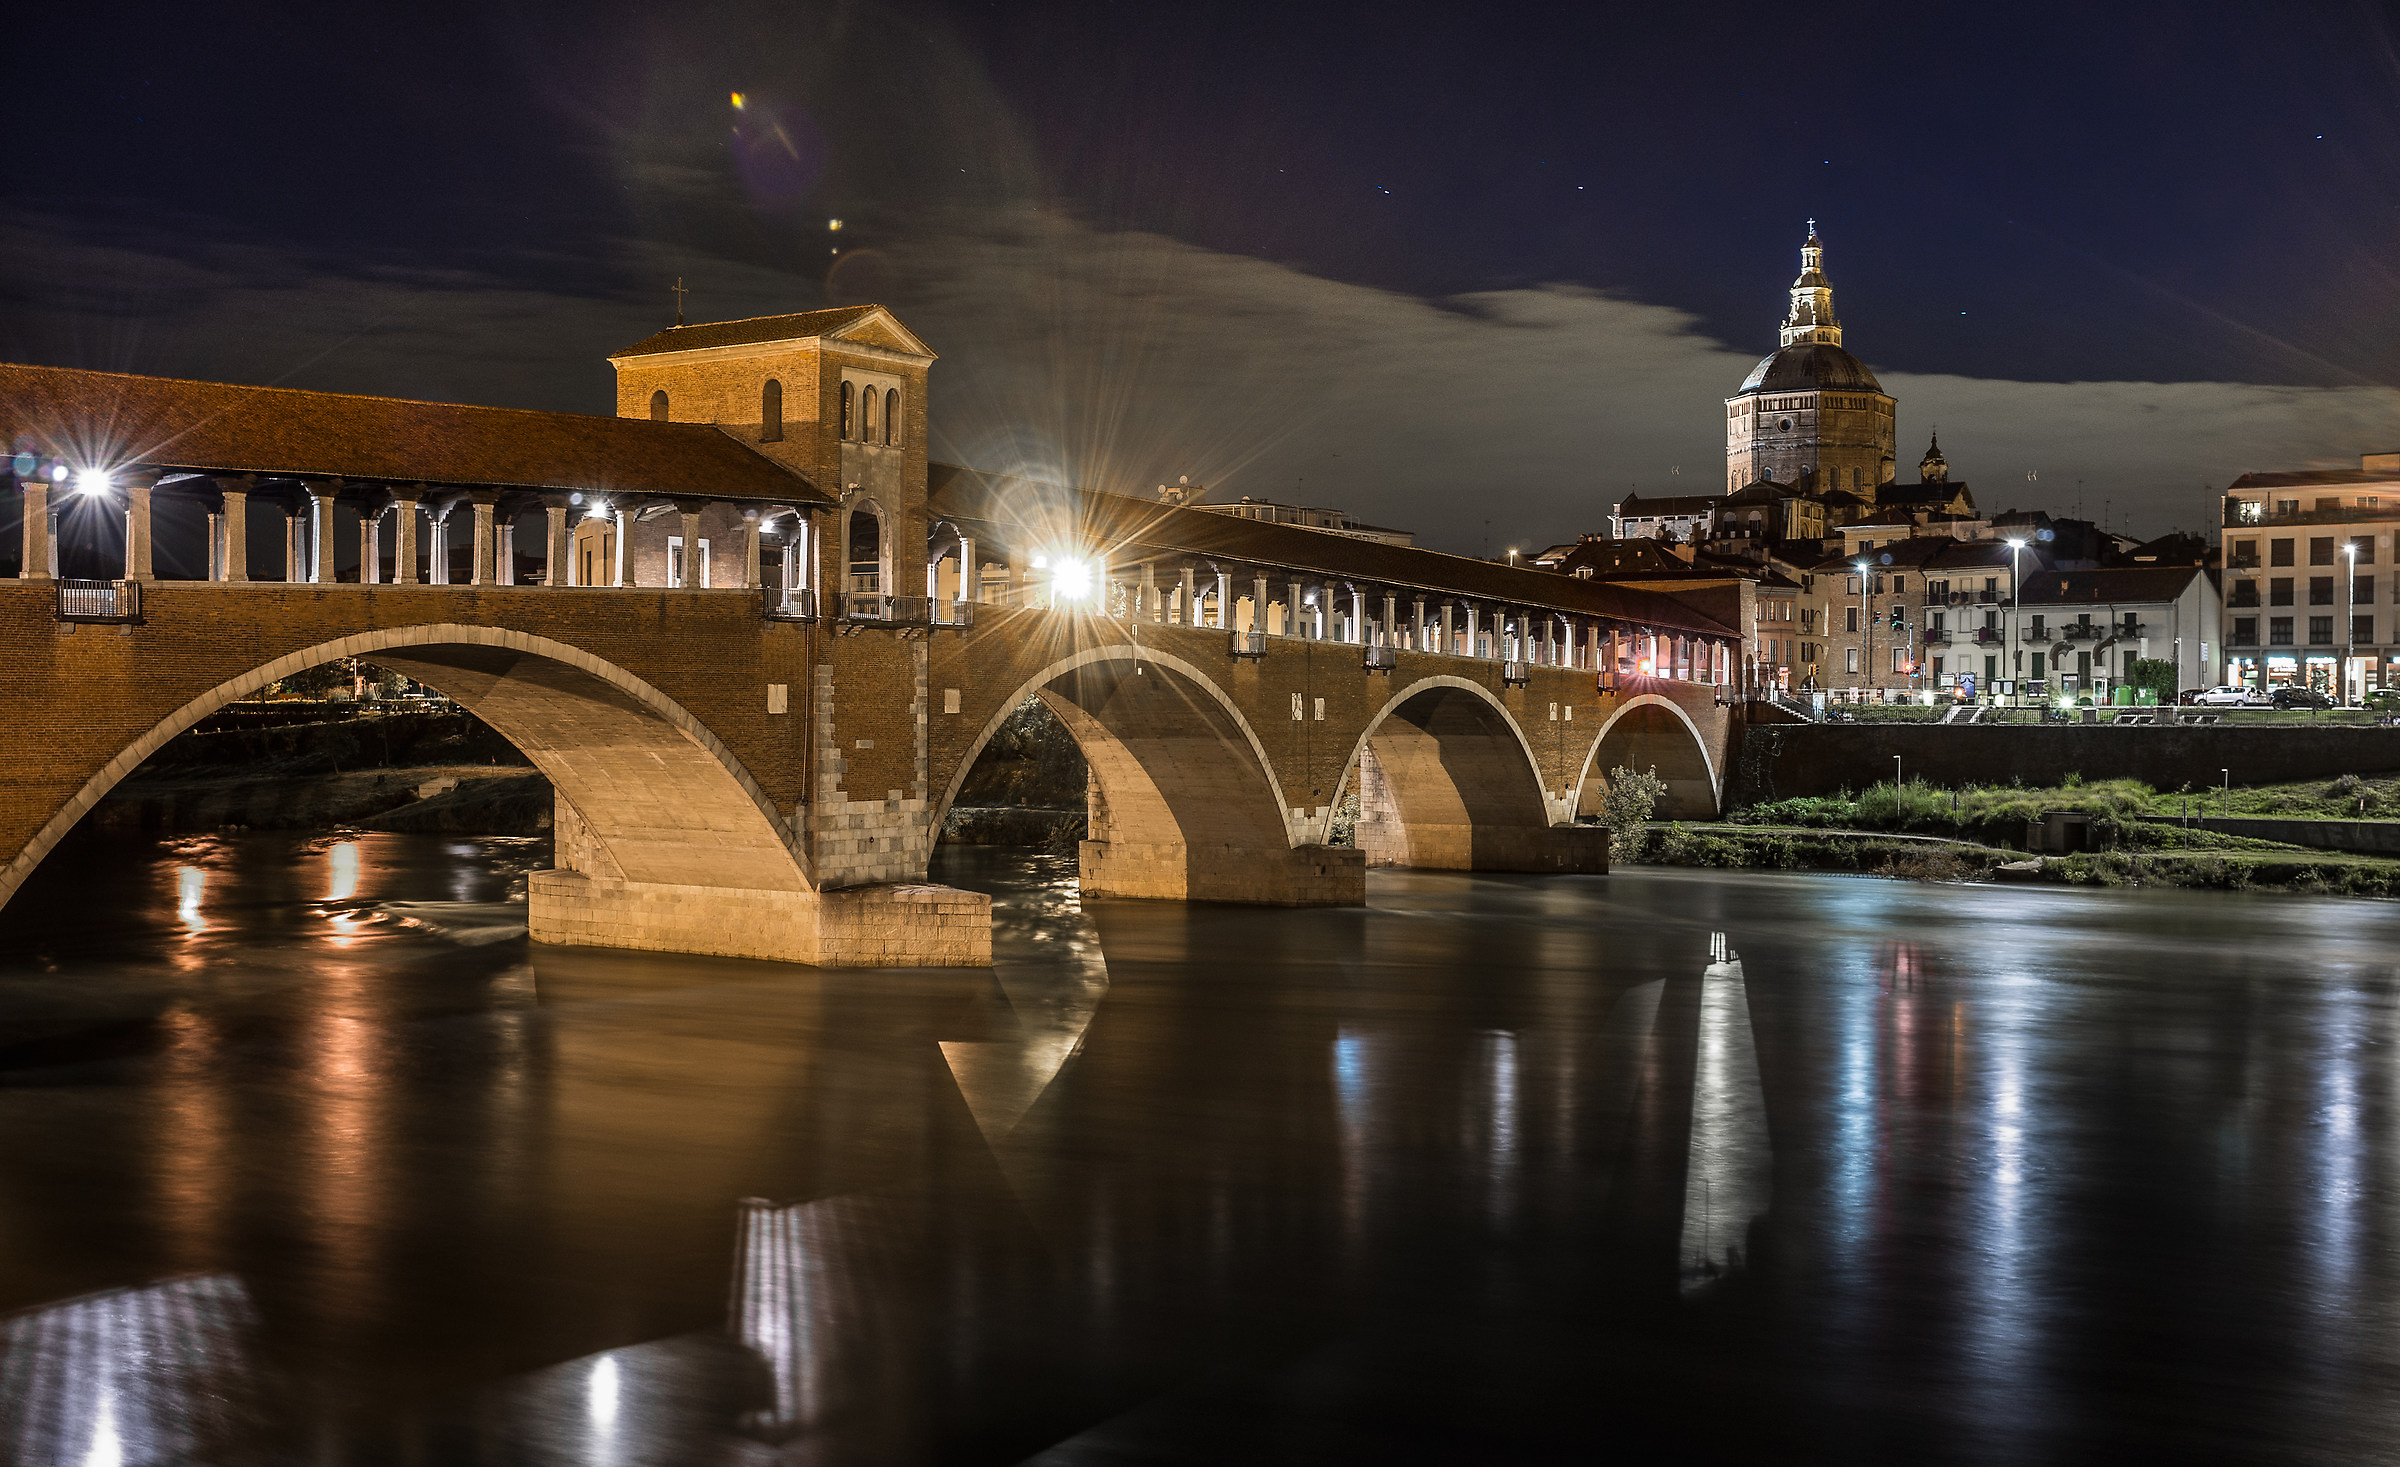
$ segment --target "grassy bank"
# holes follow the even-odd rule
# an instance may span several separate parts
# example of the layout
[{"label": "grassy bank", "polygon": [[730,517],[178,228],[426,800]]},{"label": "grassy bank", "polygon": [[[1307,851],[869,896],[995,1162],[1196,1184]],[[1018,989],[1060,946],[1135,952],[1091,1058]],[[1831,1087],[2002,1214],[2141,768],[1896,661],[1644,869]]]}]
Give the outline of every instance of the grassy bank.
[{"label": "grassy bank", "polygon": [[1896,789],[1888,780],[1861,791],[1767,802],[1735,812],[1729,819],[1736,824],[1893,831],[1958,837],[1996,845],[2019,845],[2026,823],[2046,810],[2078,810],[2121,826],[2178,820],[2184,816],[2344,819],[2400,819],[2400,776],[2343,776],[2337,779],[2264,786],[2160,791],[2135,780],[2073,781],[2054,787],[1995,785],[1942,788],[1912,779]]},{"label": "grassy bank", "polygon": [[1918,880],[1963,881],[2012,879],[2095,886],[2149,885],[2231,890],[2277,890],[2375,897],[2400,897],[2400,859],[2307,850],[2221,836],[2185,847],[2145,847],[2039,858],[2031,869],[2001,870],[2036,860],[2017,850],[1941,838],[1914,838],[1857,831],[1679,823],[1650,829],[1636,860],[1642,864],[1846,873]]}]

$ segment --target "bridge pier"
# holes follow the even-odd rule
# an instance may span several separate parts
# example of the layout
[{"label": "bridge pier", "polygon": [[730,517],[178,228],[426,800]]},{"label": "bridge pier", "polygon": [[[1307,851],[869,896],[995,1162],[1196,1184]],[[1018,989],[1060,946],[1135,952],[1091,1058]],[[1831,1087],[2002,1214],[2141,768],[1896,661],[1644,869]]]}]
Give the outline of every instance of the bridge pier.
[{"label": "bridge pier", "polygon": [[1211,851],[1196,850],[1186,844],[1116,840],[1085,840],[1079,846],[1081,888],[1084,895],[1293,906],[1364,905],[1366,854],[1358,849],[1316,845],[1263,850],[1227,846]]},{"label": "bridge pier", "polygon": [[528,929],[535,942],[737,957],[841,967],[991,966],[990,900],[984,895],[935,885],[883,885],[818,892],[761,890],[630,881],[557,868],[533,872],[528,883]]}]

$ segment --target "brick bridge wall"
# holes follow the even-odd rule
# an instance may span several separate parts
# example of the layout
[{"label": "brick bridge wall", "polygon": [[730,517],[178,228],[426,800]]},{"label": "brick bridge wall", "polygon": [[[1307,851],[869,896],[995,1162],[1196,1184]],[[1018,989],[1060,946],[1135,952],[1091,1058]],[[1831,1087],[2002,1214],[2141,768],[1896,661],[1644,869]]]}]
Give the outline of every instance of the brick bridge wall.
[{"label": "brick bridge wall", "polygon": [[[524,749],[559,789],[559,867],[532,882],[536,938],[837,963],[989,962],[988,916],[979,899],[921,887],[934,832],[972,761],[1011,708],[1038,692],[1083,743],[1095,773],[1084,883],[1095,894],[1290,902],[1357,902],[1368,862],[1485,870],[1603,870],[1604,848],[1571,820],[1590,804],[1593,772],[1660,759],[1683,798],[1713,810],[1738,718],[1704,685],[1654,681],[1603,696],[1588,671],[1536,667],[1526,688],[1506,687],[1498,663],[1401,650],[1393,672],[1366,672],[1356,645],[1271,638],[1263,658],[1233,659],[1226,633],[992,606],[968,632],[765,621],[756,592],[171,582],[146,585],[143,623],[126,626],[57,623],[49,586],[0,583],[0,902],[89,806],[158,746],[220,705],[293,671],[344,655],[368,656],[451,694]],[[1324,845],[1349,779],[1363,782],[1360,848]]]}]

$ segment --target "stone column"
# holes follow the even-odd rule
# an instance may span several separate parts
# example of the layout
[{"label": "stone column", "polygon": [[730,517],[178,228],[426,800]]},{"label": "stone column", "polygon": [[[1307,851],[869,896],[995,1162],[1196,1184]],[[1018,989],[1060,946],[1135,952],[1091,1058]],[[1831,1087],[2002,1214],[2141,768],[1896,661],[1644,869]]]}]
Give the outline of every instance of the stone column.
[{"label": "stone column", "polygon": [[1233,623],[1231,609],[1230,584],[1230,572],[1220,568],[1216,575],[1216,586],[1215,590],[1216,606],[1214,626],[1219,630],[1231,630]]},{"label": "stone column", "polygon": [[488,500],[480,499],[472,502],[470,572],[470,584],[481,586],[493,584],[495,539],[494,504]]},{"label": "stone column", "polygon": [[380,583],[380,522],[385,508],[378,497],[361,506],[359,584],[371,585]]},{"label": "stone column", "polygon": [[306,527],[306,510],[300,502],[283,505],[285,536],[284,579],[287,584],[306,582],[307,578],[307,556],[305,547]]},{"label": "stone column", "polygon": [[981,572],[973,538],[962,534],[960,542],[960,571],[959,600],[967,602],[981,602]]},{"label": "stone column", "polygon": [[567,496],[545,495],[542,500],[546,523],[546,538],[544,584],[553,587],[565,587],[573,584],[573,555],[572,550],[574,505]]},{"label": "stone column", "polygon": [[758,508],[750,507],[742,510],[743,528],[743,578],[740,584],[747,589],[754,589],[762,586],[761,565],[761,517]]},{"label": "stone column", "polygon": [[496,532],[495,563],[495,584],[514,586],[516,573],[514,547],[516,519],[512,516],[500,519]]},{"label": "stone column", "polygon": [[1369,640],[1366,624],[1366,603],[1363,590],[1353,583],[1350,589],[1350,642],[1359,645],[1366,645]]},{"label": "stone column", "polygon": [[51,484],[46,480],[30,479],[21,483],[21,552],[20,579],[45,580],[52,579],[51,517],[49,503]]},{"label": "stone column", "polygon": [[701,589],[698,528],[700,519],[700,509],[679,502],[677,506],[682,528],[682,549],[679,568],[679,578],[683,589]]},{"label": "stone column", "polygon": [[428,530],[427,543],[427,584],[450,585],[449,521],[456,506],[456,500],[427,509]]},{"label": "stone column", "polygon": [[220,531],[222,548],[217,575],[220,580],[228,582],[246,582],[250,579],[247,556],[247,502],[253,481],[249,476],[215,475],[222,502]]},{"label": "stone column", "polygon": [[152,499],[159,476],[157,470],[138,470],[127,478],[126,547],[125,579],[132,581],[153,580],[152,518]]},{"label": "stone column", "polygon": [[1196,627],[1202,624],[1197,607],[1197,581],[1195,568],[1187,564],[1181,570],[1181,604],[1177,618],[1178,624],[1188,627]]},{"label": "stone column", "polygon": [[1479,655],[1479,607],[1471,602],[1464,607],[1464,651],[1461,655],[1473,657]]},{"label": "stone column", "polygon": [[797,563],[796,547],[797,529],[791,533],[787,534],[781,546],[781,603],[787,607],[791,604],[795,588],[794,581]]},{"label": "stone column", "polygon": [[342,487],[341,480],[305,482],[303,486],[308,495],[309,532],[305,569],[310,583],[325,583],[338,580],[338,564],[333,529],[336,498]]},{"label": "stone column", "polygon": [[418,559],[419,534],[418,529],[419,499],[412,493],[403,493],[395,501],[395,563],[393,580],[395,584],[415,584],[419,582]]},{"label": "stone column", "polygon": [[1157,622],[1164,621],[1164,608],[1160,601],[1155,561],[1144,561],[1141,568],[1141,619]]},{"label": "stone column", "polygon": [[627,587],[635,584],[630,553],[630,533],[633,523],[633,514],[620,506],[614,513],[614,549],[609,584],[615,587]]},{"label": "stone column", "polygon": [[1263,634],[1268,630],[1268,590],[1269,578],[1262,569],[1253,574],[1253,600],[1252,629]]}]

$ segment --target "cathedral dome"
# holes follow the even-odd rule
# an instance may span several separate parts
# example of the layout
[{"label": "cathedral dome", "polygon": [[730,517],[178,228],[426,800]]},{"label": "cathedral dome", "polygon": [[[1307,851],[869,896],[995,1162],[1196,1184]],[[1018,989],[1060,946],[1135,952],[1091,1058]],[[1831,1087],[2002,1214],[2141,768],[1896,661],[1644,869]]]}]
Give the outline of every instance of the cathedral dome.
[{"label": "cathedral dome", "polygon": [[1838,345],[1804,341],[1785,346],[1761,361],[1743,382],[1735,397],[1757,393],[1826,390],[1850,390],[1882,393],[1880,384],[1865,364]]}]

